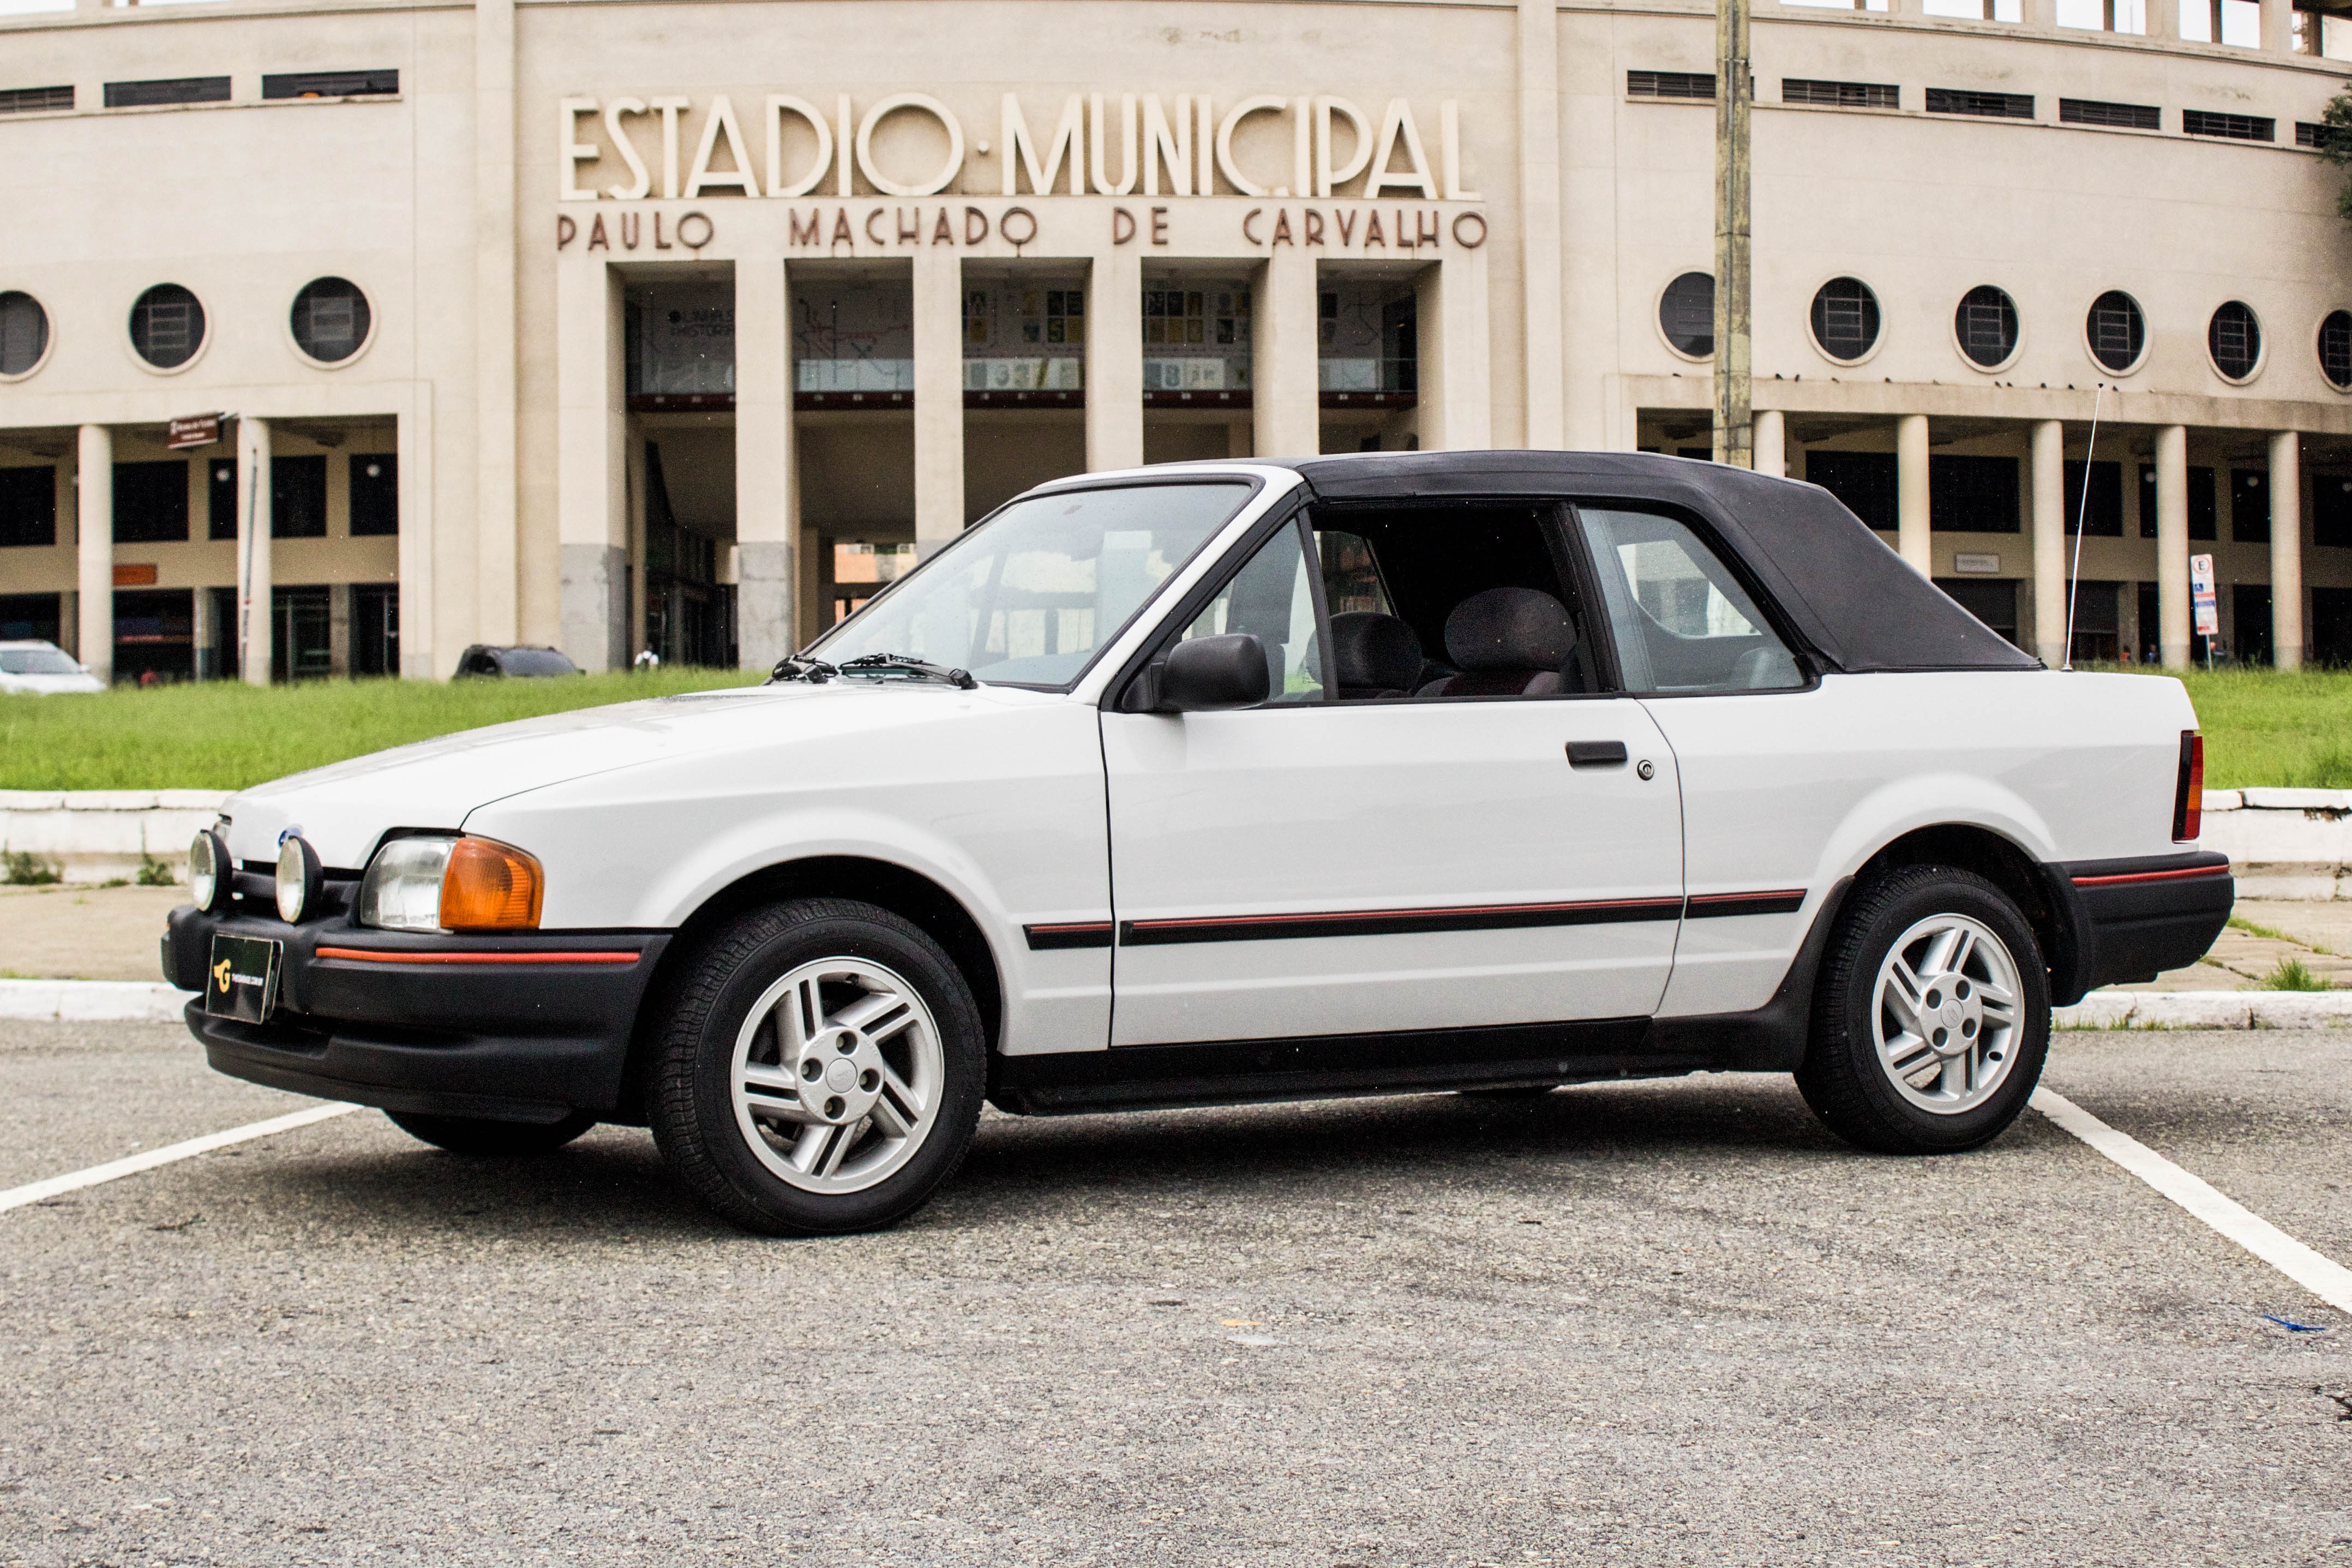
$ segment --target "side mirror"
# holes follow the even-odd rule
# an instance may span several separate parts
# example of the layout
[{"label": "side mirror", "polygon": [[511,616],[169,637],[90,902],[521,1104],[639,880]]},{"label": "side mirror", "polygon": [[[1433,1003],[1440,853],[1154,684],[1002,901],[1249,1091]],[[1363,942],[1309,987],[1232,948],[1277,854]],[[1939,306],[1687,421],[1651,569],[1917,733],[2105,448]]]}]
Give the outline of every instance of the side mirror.
[{"label": "side mirror", "polygon": [[1208,712],[1252,707],[1267,701],[1272,694],[1269,665],[1265,646],[1256,634],[1231,633],[1180,642],[1173,646],[1157,669],[1157,702],[1153,710],[1163,713]]}]

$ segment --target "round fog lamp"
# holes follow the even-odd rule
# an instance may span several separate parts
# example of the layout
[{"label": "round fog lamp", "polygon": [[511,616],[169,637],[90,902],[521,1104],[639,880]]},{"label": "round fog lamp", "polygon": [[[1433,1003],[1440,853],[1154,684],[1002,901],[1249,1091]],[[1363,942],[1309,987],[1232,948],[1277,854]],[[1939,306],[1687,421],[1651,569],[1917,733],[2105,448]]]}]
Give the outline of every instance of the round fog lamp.
[{"label": "round fog lamp", "polygon": [[216,914],[225,906],[235,877],[225,844],[216,832],[207,830],[199,831],[191,842],[188,859],[189,883],[193,904],[204,914]]},{"label": "round fog lamp", "polygon": [[323,867],[314,849],[299,835],[289,835],[280,843],[276,873],[276,903],[280,919],[290,925],[299,923],[307,915],[315,911],[323,883]]}]

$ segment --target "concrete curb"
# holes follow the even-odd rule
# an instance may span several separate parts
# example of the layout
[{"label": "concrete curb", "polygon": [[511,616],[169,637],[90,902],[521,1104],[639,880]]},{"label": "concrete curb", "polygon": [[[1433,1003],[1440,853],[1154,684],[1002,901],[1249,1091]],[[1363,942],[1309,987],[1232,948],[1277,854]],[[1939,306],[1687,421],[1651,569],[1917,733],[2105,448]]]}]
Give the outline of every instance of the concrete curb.
[{"label": "concrete curb", "polygon": [[2217,1030],[2352,1028],[2352,991],[2320,992],[2229,991],[2136,992],[2106,990],[2095,992],[2074,1006],[2055,1010],[2053,1025],[2059,1030],[2140,1029],[2190,1029]]},{"label": "concrete curb", "polygon": [[0,1019],[77,1021],[181,1021],[186,1003],[194,996],[163,982],[124,982],[21,979],[0,979]]}]

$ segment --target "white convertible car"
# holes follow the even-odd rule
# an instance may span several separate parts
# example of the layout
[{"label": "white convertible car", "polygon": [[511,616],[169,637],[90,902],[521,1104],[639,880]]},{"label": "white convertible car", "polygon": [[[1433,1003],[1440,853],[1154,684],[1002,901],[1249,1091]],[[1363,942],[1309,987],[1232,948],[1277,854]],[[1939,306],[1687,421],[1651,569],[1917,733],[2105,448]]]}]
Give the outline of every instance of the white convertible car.
[{"label": "white convertible car", "polygon": [[193,903],[172,915],[163,960],[215,1068],[254,1082],[380,1107],[417,1137],[469,1154],[551,1150],[601,1121],[649,1125],[677,1179],[733,1222],[777,1234],[856,1230],[904,1217],[950,1176],[982,1106],[1034,1114],[1440,1090],[1526,1094],[1583,1081],[1731,1070],[1790,1071],[1824,1123],[1865,1150],[1927,1154],[1980,1146],[2017,1117],[2042,1067],[2053,1002],[2195,960],[2224,924],[2234,890],[2225,858],[2197,851],[2202,749],[2186,693],[2168,678],[2048,672],[1924,581],[1822,489],[1702,463],[1643,455],[1494,452],[1181,465],[1054,482],[1013,500],[755,687],[583,711],[416,744],[243,791],[192,848]]}]

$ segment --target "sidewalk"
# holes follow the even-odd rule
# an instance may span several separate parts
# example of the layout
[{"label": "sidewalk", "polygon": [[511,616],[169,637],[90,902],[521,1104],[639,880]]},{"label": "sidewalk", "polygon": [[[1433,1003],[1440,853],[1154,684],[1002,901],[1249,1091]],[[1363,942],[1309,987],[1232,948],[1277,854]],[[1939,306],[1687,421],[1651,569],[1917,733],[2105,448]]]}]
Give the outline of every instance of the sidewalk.
[{"label": "sidewalk", "polygon": [[161,981],[159,946],[168,911],[188,899],[185,886],[66,886],[31,887],[0,886],[0,977],[128,981]]}]

